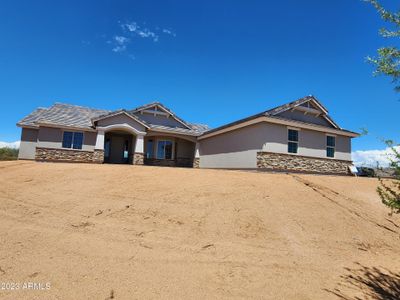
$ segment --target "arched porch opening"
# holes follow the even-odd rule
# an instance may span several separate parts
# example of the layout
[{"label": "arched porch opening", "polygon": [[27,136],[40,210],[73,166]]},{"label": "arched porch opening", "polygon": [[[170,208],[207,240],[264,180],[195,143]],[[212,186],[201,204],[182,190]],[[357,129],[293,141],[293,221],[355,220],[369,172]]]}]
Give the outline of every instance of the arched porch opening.
[{"label": "arched porch opening", "polygon": [[136,136],[128,132],[119,130],[113,130],[105,133],[104,142],[104,163],[123,164],[133,164],[134,145],[136,141]]},{"label": "arched porch opening", "polygon": [[104,154],[104,163],[121,164],[143,164],[143,136],[147,133],[138,130],[128,124],[116,124],[103,127],[98,127],[98,143],[103,150]]}]

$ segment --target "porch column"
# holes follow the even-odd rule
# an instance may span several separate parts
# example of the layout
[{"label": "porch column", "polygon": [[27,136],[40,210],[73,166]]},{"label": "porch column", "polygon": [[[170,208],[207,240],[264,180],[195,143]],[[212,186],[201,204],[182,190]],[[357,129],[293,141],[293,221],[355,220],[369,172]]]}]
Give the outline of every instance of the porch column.
[{"label": "porch column", "polygon": [[199,168],[200,166],[200,153],[199,148],[200,150],[200,146],[199,142],[196,142],[195,149],[193,164],[193,168]]},{"label": "porch column", "polygon": [[136,136],[136,140],[133,158],[133,164],[138,165],[143,165],[144,161],[144,135],[138,135]]},{"label": "porch column", "polygon": [[93,162],[98,163],[103,163],[104,161],[104,130],[98,130],[96,138],[96,144],[94,149]]}]

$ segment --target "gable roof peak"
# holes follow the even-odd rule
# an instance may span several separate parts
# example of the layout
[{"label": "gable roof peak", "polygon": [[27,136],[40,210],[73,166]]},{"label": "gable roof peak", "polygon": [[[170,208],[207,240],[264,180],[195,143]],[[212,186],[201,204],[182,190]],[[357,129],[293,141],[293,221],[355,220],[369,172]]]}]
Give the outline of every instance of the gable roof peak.
[{"label": "gable roof peak", "polygon": [[186,122],[182,119],[177,116],[174,112],[160,102],[152,102],[148,104],[146,104],[144,105],[128,111],[128,113],[133,114],[143,111],[148,110],[146,109],[150,108],[154,106],[157,106],[162,109],[162,110],[168,114],[173,118],[186,127],[186,128],[191,129],[191,126]]},{"label": "gable roof peak", "polygon": [[342,128],[336,123],[333,120],[328,114],[328,110],[327,109],[315,96],[311,95],[310,95],[285,104],[274,108],[269,110],[264,113],[267,116],[275,116],[286,111],[293,109],[297,109],[302,105],[307,102],[312,101],[317,108],[319,108],[316,110],[321,112],[319,115],[327,120],[334,127],[338,129]]},{"label": "gable roof peak", "polygon": [[326,115],[328,114],[328,110],[327,109],[315,96],[311,95],[309,95],[287,103],[273,108],[265,112],[266,115],[274,115],[293,108],[301,105],[307,102],[312,101],[313,101],[318,108]]}]

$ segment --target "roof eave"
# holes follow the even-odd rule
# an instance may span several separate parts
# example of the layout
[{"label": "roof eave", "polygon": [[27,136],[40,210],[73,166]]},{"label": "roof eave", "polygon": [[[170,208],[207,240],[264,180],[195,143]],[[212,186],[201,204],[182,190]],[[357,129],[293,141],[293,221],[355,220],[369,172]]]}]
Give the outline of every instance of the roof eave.
[{"label": "roof eave", "polygon": [[199,140],[205,139],[214,136],[230,131],[238,129],[244,127],[262,122],[266,122],[288,126],[294,126],[299,128],[306,129],[328,133],[330,133],[347,136],[352,138],[360,136],[360,134],[354,132],[341,129],[325,127],[309,123],[305,123],[291,120],[283,119],[271,116],[261,115],[257,115],[240,122],[232,123],[232,125],[221,128],[211,132],[206,132],[199,136]]},{"label": "roof eave", "polygon": [[77,130],[93,132],[97,132],[97,130],[96,129],[91,127],[75,126],[70,126],[66,125],[58,124],[47,122],[37,122],[38,127],[46,127],[57,128],[66,129]]},{"label": "roof eave", "polygon": [[154,132],[168,133],[173,134],[187,136],[198,137],[202,134],[200,133],[188,133],[170,130],[165,129],[151,128],[149,129]]},{"label": "roof eave", "polygon": [[18,122],[16,125],[17,127],[24,128],[38,129],[40,127],[36,125],[32,125],[20,123]]}]

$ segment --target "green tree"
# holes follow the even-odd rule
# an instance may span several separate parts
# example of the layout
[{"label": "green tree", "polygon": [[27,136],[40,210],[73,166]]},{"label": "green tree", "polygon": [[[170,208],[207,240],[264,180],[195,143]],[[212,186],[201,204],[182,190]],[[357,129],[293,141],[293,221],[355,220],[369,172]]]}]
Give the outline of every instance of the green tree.
[{"label": "green tree", "polygon": [[[377,50],[378,57],[367,57],[368,61],[376,66],[375,75],[386,75],[392,78],[396,91],[400,92],[400,51],[398,47],[394,46],[385,46],[387,47],[382,47]],[[391,29],[385,28],[381,28],[379,32],[381,36],[387,39],[394,39],[398,44],[400,36],[400,12],[391,12],[387,10],[376,0],[363,0],[370,3],[377,9],[377,10],[380,15],[384,21],[388,22]]]},{"label": "green tree", "polygon": [[[391,209],[391,213],[400,213],[400,153],[392,141],[386,141],[386,144],[393,150],[393,155],[389,157],[390,161],[390,167],[394,170],[395,180],[391,181],[385,181],[380,178],[379,177],[380,185],[377,189],[383,203]],[[392,78],[396,91],[400,93],[400,51],[398,47],[394,46],[389,46],[378,48],[378,57],[368,57],[367,60],[371,63],[375,65],[376,69],[374,73],[376,75],[386,75]],[[384,21],[388,22],[391,29],[383,28],[379,31],[380,35],[388,39],[394,39],[398,44],[400,37],[400,10],[397,12],[392,12],[387,10],[376,0],[363,0],[370,3],[376,8],[376,9]]]}]

